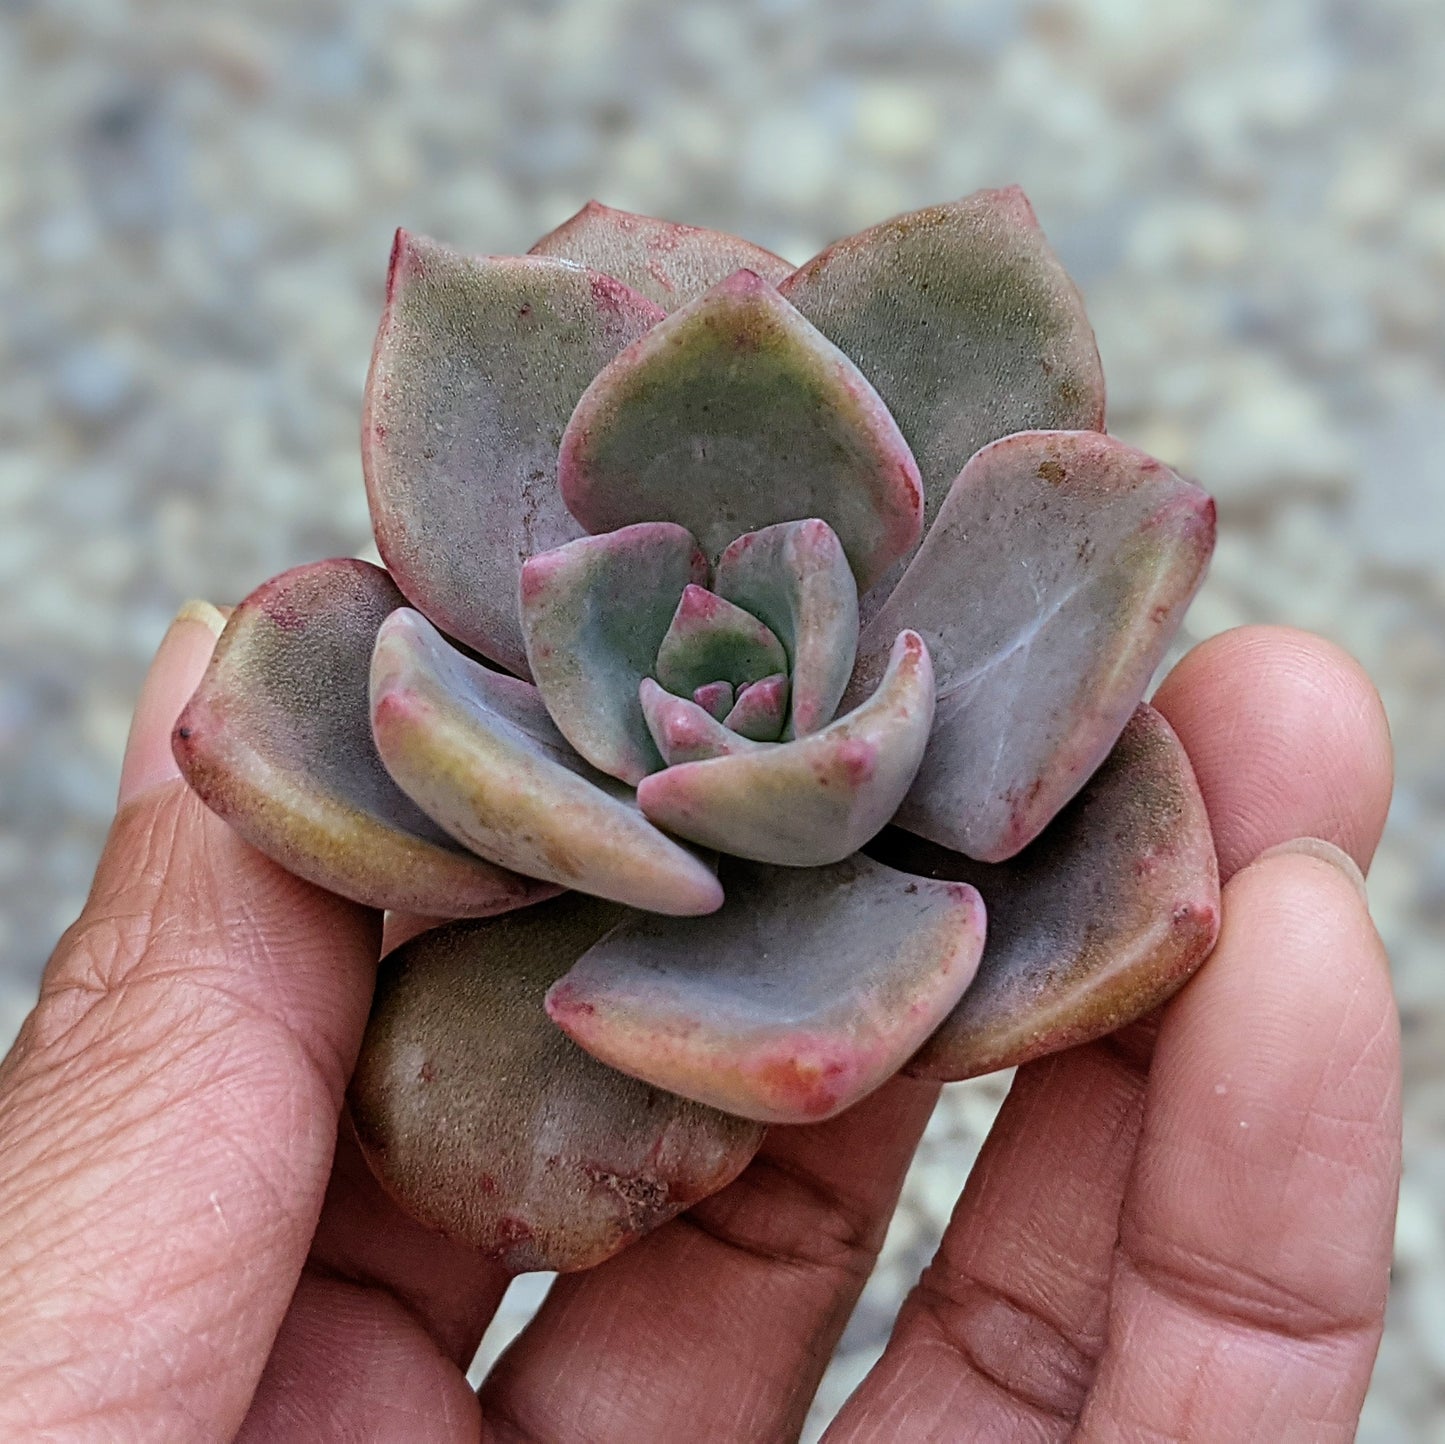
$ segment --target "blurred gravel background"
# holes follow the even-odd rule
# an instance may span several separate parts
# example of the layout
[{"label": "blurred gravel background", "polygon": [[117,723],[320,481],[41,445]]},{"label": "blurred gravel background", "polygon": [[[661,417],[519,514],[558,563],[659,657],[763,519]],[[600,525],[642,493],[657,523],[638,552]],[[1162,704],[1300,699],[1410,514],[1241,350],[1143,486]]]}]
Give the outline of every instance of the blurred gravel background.
[{"label": "blurred gravel background", "polygon": [[[616,205],[736,230],[800,261],[833,237],[898,211],[988,185],[1020,180],[1090,304],[1111,388],[1110,429],[1198,476],[1221,500],[1221,541],[1210,583],[1190,618],[1194,638],[1260,618],[1320,629],[1362,657],[1383,689],[1399,745],[1400,793],[1370,887],[1396,966],[1407,1045],[1407,1160],[1391,1321],[1361,1439],[1445,1440],[1445,864],[1445,569],[1445,475],[1438,440],[1445,399],[1445,7],[1436,0],[1171,0],[890,0],[465,4],[455,0],[246,0],[223,8],[170,0],[0,0],[0,1045],[19,1026],[47,951],[80,904],[107,823],[130,709],[143,668],[178,603],[192,593],[226,601],[294,562],[361,549],[369,538],[357,456],[358,409],[392,229],[399,223],[473,250],[519,251],[594,194]],[[928,1255],[1004,1087],[998,1079],[952,1089],[921,1155],[885,1256],[829,1377],[816,1417],[834,1408],[883,1342],[897,1301]],[[524,1280],[487,1345],[493,1352],[545,1283]]]}]

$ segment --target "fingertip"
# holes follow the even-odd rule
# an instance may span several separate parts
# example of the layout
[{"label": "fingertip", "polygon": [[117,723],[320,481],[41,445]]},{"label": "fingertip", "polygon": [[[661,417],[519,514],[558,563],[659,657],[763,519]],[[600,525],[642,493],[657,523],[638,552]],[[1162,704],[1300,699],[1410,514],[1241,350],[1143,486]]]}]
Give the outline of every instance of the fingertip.
[{"label": "fingertip", "polygon": [[1339,846],[1363,868],[1368,866],[1383,829],[1393,784],[1393,753],[1388,722],[1378,692],[1359,663],[1339,646],[1307,632],[1277,626],[1250,626],[1223,633],[1193,648],[1162,683],[1152,702],[1170,722],[1190,755],[1214,827],[1222,875],[1227,878],[1272,846],[1296,837],[1314,836]]},{"label": "fingertip", "polygon": [[1323,839],[1312,837],[1300,837],[1270,847],[1255,860],[1256,864],[1281,856],[1300,856],[1311,857],[1332,867],[1345,877],[1368,908],[1368,891],[1365,877],[1359,866],[1351,856],[1338,846]]},{"label": "fingertip", "polygon": [[1400,1162],[1400,1033],[1382,947],[1351,871],[1329,849],[1294,847],[1260,858],[1238,872],[1223,889],[1223,929],[1214,954],[1166,1010],[1150,1074],[1142,1129],[1116,1235],[1107,1346],[1082,1418],[1081,1432],[1211,1438],[1283,1438],[1305,1417],[1318,1437],[1351,1438],[1384,1320]]},{"label": "fingertip", "polygon": [[223,612],[206,601],[192,600],[182,606],[161,642],[144,681],[130,729],[121,770],[117,804],[121,808],[158,785],[179,779],[180,773],[172,752],[171,732],[177,718],[201,680],[226,621]]},{"label": "fingertip", "polygon": [[1168,1136],[1193,1168],[1212,1167],[1226,1184],[1233,1175],[1239,1196],[1299,1162],[1296,1155],[1308,1129],[1318,1131],[1311,1164],[1341,1164],[1378,1182],[1390,1173],[1378,1153],[1391,1142],[1374,1128],[1398,1091],[1398,1022],[1384,949],[1351,869],[1322,851],[1276,850],[1240,871],[1224,889],[1224,926],[1215,953],[1166,1014],[1154,1062],[1151,1134]]}]

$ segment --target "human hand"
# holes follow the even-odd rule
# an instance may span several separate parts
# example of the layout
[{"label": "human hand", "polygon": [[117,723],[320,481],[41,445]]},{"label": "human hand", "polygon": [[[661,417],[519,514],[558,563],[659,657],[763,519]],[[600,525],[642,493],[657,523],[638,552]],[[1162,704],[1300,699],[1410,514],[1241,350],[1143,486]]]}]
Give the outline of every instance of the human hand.
[{"label": "human hand", "polygon": [[[794,1437],[877,1251],[937,1088],[902,1078],[828,1124],[777,1130],[737,1182],[596,1270],[559,1279],[538,1316],[474,1397],[463,1373],[508,1281],[495,1268],[407,1220],[380,1194],[338,1118],[365,1020],[381,933],[380,917],[299,882],[242,844],[183,787],[170,760],[168,730],[209,656],[217,615],[206,610],[174,627],[146,683],[123,773],[121,806],[86,909],[47,967],[41,998],[0,1076],[0,1437],[315,1440],[769,1441]],[[1370,684],[1337,650],[1299,634],[1255,628],[1206,642],[1178,667],[1156,699],[1191,753],[1211,813],[1225,878],[1223,935],[1209,963],[1154,1024],[1022,1068],[931,1267],[902,1310],[889,1350],[832,1427],[828,1440],[1016,1440],[1152,1436],[1220,1440],[1350,1439],[1382,1326],[1399,1158],[1399,1044],[1385,961],[1356,884],[1328,850],[1262,853],[1299,836],[1330,838],[1364,866],[1379,839],[1390,788],[1389,735]]]}]

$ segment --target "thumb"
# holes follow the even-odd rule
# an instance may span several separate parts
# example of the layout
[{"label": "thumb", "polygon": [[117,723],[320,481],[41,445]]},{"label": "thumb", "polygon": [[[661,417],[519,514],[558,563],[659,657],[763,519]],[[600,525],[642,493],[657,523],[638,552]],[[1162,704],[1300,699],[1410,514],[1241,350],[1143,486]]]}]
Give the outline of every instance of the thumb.
[{"label": "thumb", "polygon": [[43,977],[40,1000],[0,1070],[0,1338],[0,1438],[71,1426],[138,1437],[228,1437],[239,1425],[306,1255],[331,1166],[338,1113],[364,1025],[379,942],[379,916],[286,875],[241,841],[186,788],[170,755],[169,731],[208,663],[223,617],[206,603],[191,603],[169,629],[143,688],[122,769],[120,805],[84,912],[58,945]]}]

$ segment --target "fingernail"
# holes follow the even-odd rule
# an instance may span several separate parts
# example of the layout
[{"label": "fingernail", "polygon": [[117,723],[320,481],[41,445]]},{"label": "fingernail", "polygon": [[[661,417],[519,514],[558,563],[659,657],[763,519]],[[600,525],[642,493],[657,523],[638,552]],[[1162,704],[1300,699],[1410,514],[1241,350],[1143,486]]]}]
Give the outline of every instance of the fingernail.
[{"label": "fingernail", "polygon": [[156,786],[179,778],[180,774],[171,751],[171,731],[179,714],[198,686],[226,620],[222,612],[208,602],[193,599],[183,604],[161,642],[142,687],[126,745],[118,794],[118,808]]},{"label": "fingernail", "polygon": [[1316,837],[1300,837],[1276,845],[1263,852],[1255,861],[1261,861],[1281,855],[1300,855],[1310,857],[1333,866],[1349,879],[1362,898],[1368,900],[1366,880],[1360,868],[1350,855],[1333,843]]}]

